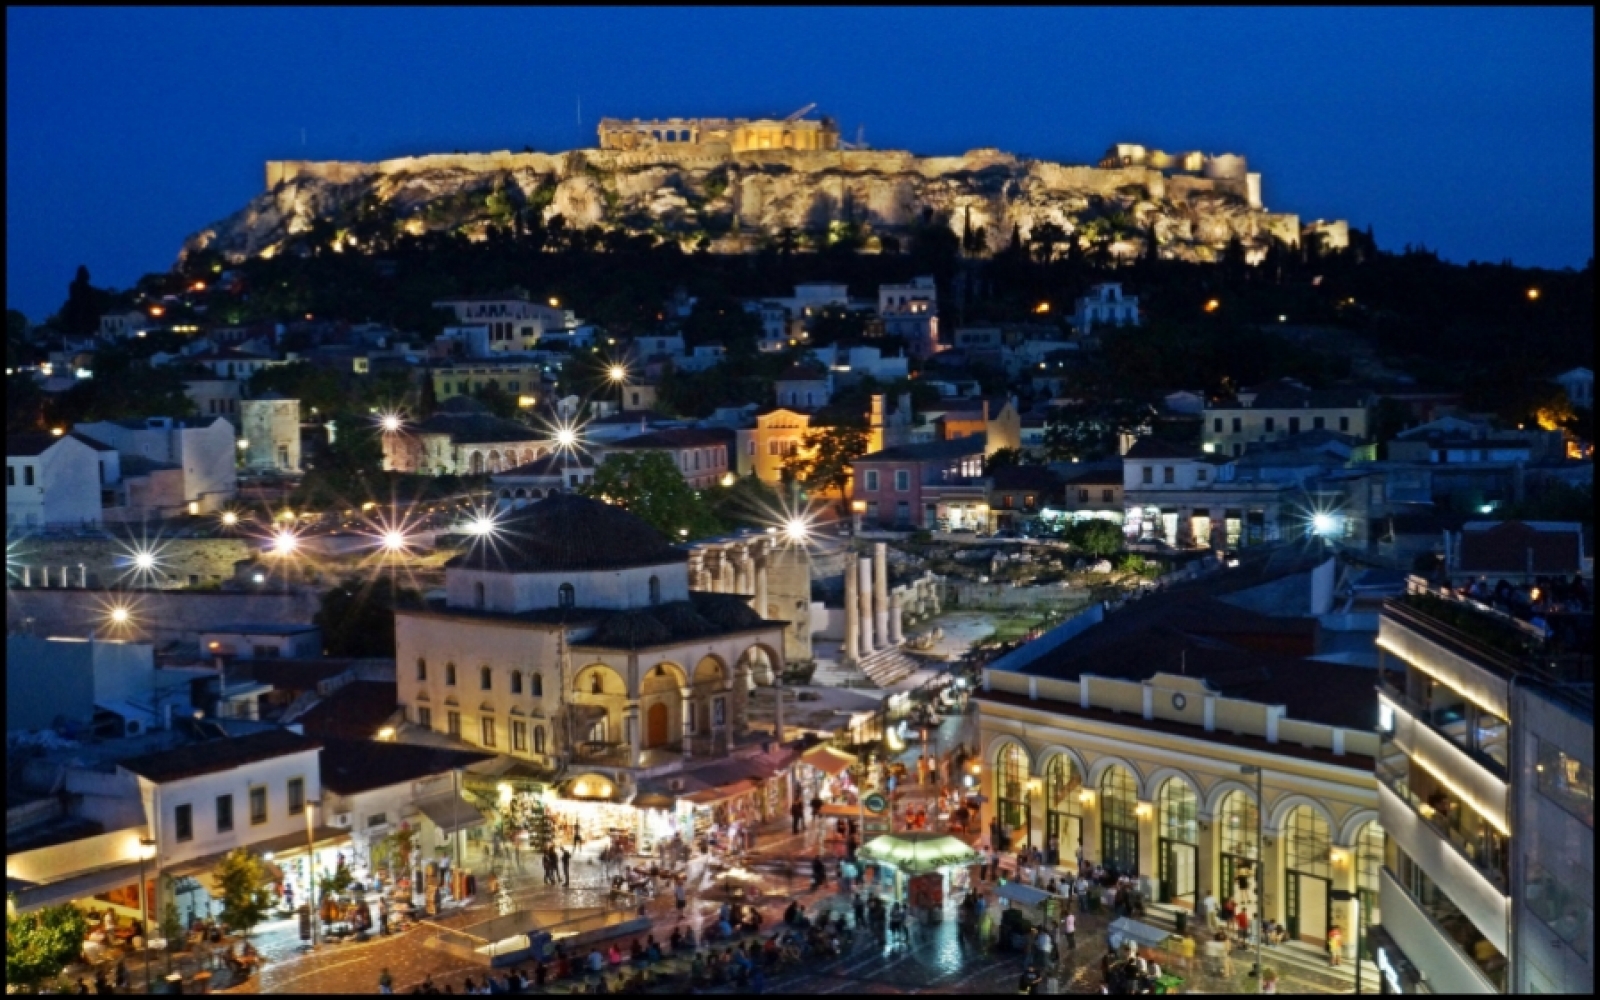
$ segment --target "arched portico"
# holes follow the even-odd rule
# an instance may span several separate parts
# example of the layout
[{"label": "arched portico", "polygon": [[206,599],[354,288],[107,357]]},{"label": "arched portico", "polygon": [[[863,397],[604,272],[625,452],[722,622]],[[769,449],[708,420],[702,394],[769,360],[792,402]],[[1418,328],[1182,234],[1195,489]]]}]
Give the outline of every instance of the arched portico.
[{"label": "arched portico", "polygon": [[622,744],[625,739],[625,720],[630,698],[627,683],[622,674],[612,667],[602,663],[594,663],[581,668],[575,675],[570,695],[574,710],[575,731],[572,738],[575,745],[587,742]]}]

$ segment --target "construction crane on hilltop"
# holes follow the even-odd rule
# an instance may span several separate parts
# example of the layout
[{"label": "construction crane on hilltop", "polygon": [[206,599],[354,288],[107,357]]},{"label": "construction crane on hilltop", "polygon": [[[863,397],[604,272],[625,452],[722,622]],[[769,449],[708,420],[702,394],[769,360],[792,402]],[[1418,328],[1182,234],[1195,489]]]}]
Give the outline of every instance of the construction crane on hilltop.
[{"label": "construction crane on hilltop", "polygon": [[839,148],[849,150],[864,150],[868,148],[864,139],[864,123],[858,126],[854,142],[842,140],[838,142]]},{"label": "construction crane on hilltop", "polygon": [[812,102],[782,119],[783,123],[790,123],[799,120],[817,107],[816,102]]}]

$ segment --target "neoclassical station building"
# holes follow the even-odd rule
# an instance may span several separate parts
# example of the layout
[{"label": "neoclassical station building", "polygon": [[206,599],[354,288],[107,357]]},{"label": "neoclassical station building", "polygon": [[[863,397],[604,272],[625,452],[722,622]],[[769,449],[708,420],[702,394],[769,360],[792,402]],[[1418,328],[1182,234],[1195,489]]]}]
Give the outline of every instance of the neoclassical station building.
[{"label": "neoclassical station building", "polygon": [[1373,669],[1319,660],[1317,619],[1267,616],[1217,596],[1218,587],[1196,583],[1107,612],[1098,607],[990,665],[977,695],[986,831],[999,821],[1002,852],[1028,844],[1056,852],[1071,867],[1080,847],[1085,858],[1144,876],[1158,902],[1194,909],[1209,888],[1219,901],[1231,896],[1254,916],[1263,910],[1303,941],[1322,942],[1333,923],[1346,929],[1375,923],[1384,846],[1373,770],[1378,741]]},{"label": "neoclassical station building", "polygon": [[687,551],[671,544],[650,526],[622,508],[566,492],[505,514],[471,549],[447,563],[445,606],[396,612],[397,695],[409,722],[571,777],[593,771],[625,790],[640,777],[668,772],[688,758],[728,754],[747,733],[747,694],[757,674],[764,677],[782,661],[784,621],[767,620],[750,608],[747,595],[691,592]]}]

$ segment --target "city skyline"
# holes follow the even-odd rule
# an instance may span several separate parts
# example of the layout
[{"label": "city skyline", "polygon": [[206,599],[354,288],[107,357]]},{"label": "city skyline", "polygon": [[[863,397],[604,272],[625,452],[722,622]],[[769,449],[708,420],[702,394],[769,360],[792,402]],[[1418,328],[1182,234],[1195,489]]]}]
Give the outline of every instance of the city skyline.
[{"label": "city skyline", "polygon": [[[8,11],[9,305],[40,321],[59,306],[76,264],[86,264],[100,286],[126,287],[140,275],[169,266],[185,236],[229,214],[260,190],[261,164],[266,159],[372,159],[427,152],[591,148],[600,116],[782,115],[814,101],[852,139],[861,126],[871,146],[949,155],[986,145],[1037,158],[1092,163],[1114,141],[1240,153],[1266,174],[1266,205],[1373,227],[1382,248],[1422,243],[1450,259],[1580,268],[1592,255],[1592,11],[1190,12],[1180,20],[1143,11],[1005,12],[742,12],[712,16],[676,11],[574,12],[424,11],[389,20],[354,11],[98,12]],[[483,59],[475,44],[534,31],[573,69],[545,74],[537,57]],[[946,38],[993,38],[971,52],[952,51]],[[207,64],[259,67],[229,76],[208,75]],[[897,38],[887,50],[863,39]],[[839,45],[812,45],[834,31]]]}]

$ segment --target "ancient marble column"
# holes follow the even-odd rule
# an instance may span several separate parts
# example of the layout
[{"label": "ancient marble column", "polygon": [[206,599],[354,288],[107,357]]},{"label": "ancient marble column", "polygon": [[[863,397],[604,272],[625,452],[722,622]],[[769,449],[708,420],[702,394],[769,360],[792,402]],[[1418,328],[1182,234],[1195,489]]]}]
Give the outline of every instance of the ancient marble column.
[{"label": "ancient marble column", "polygon": [[755,603],[757,612],[763,618],[767,618],[769,614],[768,589],[768,556],[764,552],[756,556],[754,564],[755,586]]},{"label": "ancient marble column", "polygon": [[893,644],[889,630],[889,619],[890,615],[888,585],[886,544],[878,541],[874,547],[872,560],[873,568],[873,602],[875,635],[880,646],[887,646]]},{"label": "ancient marble column", "polygon": [[863,657],[879,647],[879,641],[874,630],[874,619],[872,603],[873,583],[872,562],[870,558],[860,558],[857,562],[859,579],[858,584],[859,613],[861,620],[861,650]]},{"label": "ancient marble column", "polygon": [[849,561],[847,561],[844,575],[844,644],[841,654],[841,659],[845,665],[854,664],[860,657],[860,635],[859,606],[857,594],[858,578]]},{"label": "ancient marble column", "polygon": [[890,609],[888,623],[890,643],[897,646],[904,642],[902,594],[897,590],[890,595]]}]

